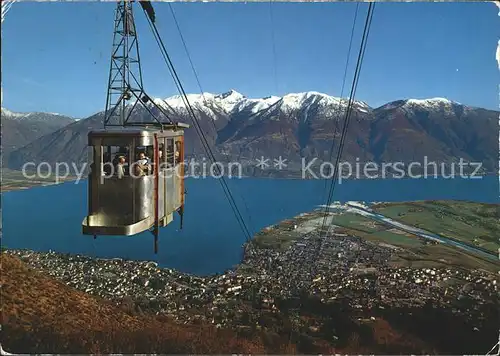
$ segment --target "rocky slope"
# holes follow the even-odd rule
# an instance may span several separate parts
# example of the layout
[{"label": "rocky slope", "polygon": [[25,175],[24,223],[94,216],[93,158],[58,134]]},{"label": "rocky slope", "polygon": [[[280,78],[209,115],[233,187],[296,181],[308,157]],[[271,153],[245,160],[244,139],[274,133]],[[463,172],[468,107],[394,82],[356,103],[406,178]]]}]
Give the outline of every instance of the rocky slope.
[{"label": "rocky slope", "polygon": [[[309,163],[312,159],[331,161],[329,152],[335,139],[334,155],[337,151],[344,120],[346,101],[317,92],[310,92],[258,99],[250,99],[232,90],[223,94],[189,94],[188,99],[214,152],[223,153],[221,160],[237,160],[255,167],[255,159],[263,156],[272,159],[281,156],[287,159],[289,170],[300,170],[302,157]],[[411,161],[423,162],[426,155],[428,160],[449,163],[460,158],[470,161],[482,162],[484,168],[490,172],[497,171],[498,127],[499,112],[471,107],[440,98],[422,100],[411,99],[395,101],[374,109],[364,102],[356,101],[349,124],[342,160],[361,162],[371,160],[378,162]],[[9,160],[9,168],[18,169],[27,161],[54,163],[58,161],[82,163],[86,157],[86,136],[89,129],[102,128],[102,112],[41,137],[12,153]],[[199,157],[205,153],[197,132],[180,97],[174,96],[164,100],[155,99],[170,116],[193,125],[186,132],[186,152],[188,156]],[[134,114],[135,120],[142,120],[149,112],[140,107]]]}]

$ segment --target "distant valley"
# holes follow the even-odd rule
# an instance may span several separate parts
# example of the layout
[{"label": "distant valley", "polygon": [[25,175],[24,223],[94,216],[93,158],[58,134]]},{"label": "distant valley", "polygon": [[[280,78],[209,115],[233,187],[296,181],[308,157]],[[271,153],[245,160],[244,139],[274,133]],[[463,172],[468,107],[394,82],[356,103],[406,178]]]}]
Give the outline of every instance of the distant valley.
[{"label": "distant valley", "polygon": [[[188,99],[217,158],[221,162],[236,161],[244,163],[246,175],[271,175],[292,176],[301,170],[302,157],[308,162],[317,157],[317,163],[334,160],[342,129],[347,101],[316,92],[289,94],[282,97],[252,99],[232,90],[222,94],[189,94]],[[448,164],[461,158],[466,161],[481,162],[485,172],[498,172],[498,120],[500,112],[472,107],[440,98],[422,100],[412,99],[394,101],[374,109],[365,102],[355,101],[341,161],[407,162],[429,160]],[[37,113],[13,116],[2,108],[2,142],[4,149],[4,166],[13,169],[21,169],[25,162],[65,162],[81,164],[87,160],[87,134],[89,130],[102,128],[104,111],[78,121],[68,117]],[[173,118],[193,125],[186,132],[186,156],[198,159],[205,155],[201,142],[180,96],[174,96],[164,100],[154,99]],[[273,159],[280,156],[287,159],[287,167],[280,172],[272,169]],[[256,168],[256,160],[262,156],[269,158],[271,166],[266,172]],[[144,108],[137,106],[133,114],[136,120],[143,120],[149,113]],[[334,156],[330,160],[330,149],[335,139]]]}]

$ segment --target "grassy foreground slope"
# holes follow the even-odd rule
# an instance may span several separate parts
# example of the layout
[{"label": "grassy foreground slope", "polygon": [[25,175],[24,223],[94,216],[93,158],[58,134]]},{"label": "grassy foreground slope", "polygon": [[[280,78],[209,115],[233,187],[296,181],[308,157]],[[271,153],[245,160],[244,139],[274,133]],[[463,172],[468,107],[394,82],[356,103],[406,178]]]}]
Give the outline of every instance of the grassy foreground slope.
[{"label": "grassy foreground slope", "polygon": [[[210,325],[193,326],[189,327],[175,324],[166,318],[160,319],[153,316],[139,315],[71,288],[62,283],[29,268],[17,258],[1,253],[1,281],[2,319],[1,342],[3,349],[9,352],[26,354],[33,353],[111,353],[115,352],[128,353],[219,353],[223,354],[238,353],[265,353],[266,350],[260,340],[239,339],[234,333],[217,329]],[[284,348],[283,352],[294,352]]]},{"label": "grassy foreground slope", "polygon": [[[301,353],[330,354],[336,353],[349,354],[368,354],[375,351],[383,353],[393,349],[403,353],[434,349],[405,330],[397,330],[381,317],[367,325],[359,325],[350,319],[354,316],[341,312],[336,319],[332,316],[335,325],[347,327],[343,332],[349,336],[341,348],[333,348],[327,340],[317,340],[311,345],[308,340],[290,340],[290,332],[281,335],[271,331],[242,336],[230,330],[218,329],[211,325],[179,325],[165,316],[159,316],[146,312],[136,312],[133,305],[116,306],[110,302],[72,288],[63,283],[29,267],[19,259],[4,252],[1,256],[0,274],[2,307],[1,346],[8,352],[22,354],[40,353],[75,354],[141,353],[176,354],[293,354]],[[284,325],[274,325],[279,329]]]}]

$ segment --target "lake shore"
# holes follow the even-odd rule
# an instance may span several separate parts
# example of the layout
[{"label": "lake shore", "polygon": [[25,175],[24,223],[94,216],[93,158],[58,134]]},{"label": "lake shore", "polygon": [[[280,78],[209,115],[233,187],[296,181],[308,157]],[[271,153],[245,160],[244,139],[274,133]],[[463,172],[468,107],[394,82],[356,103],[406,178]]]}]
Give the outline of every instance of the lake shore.
[{"label": "lake shore", "polygon": [[[33,178],[29,178],[21,171],[19,171],[3,168],[1,170],[1,192],[9,192],[21,190],[25,190],[30,189],[35,187],[48,186],[60,184],[70,181],[74,181],[79,178],[75,176],[70,176],[56,179],[56,177],[47,176],[47,174],[40,174],[40,177]],[[36,172],[28,172],[29,175],[36,175]]]},{"label": "lake shore", "polygon": [[[51,177],[31,179],[26,177],[21,171],[17,171],[3,168],[2,173],[2,192],[9,192],[29,189],[35,187],[54,185],[69,182],[74,182],[80,178],[76,176],[70,176],[62,178]],[[281,179],[286,180],[314,180],[319,178],[307,176],[302,177],[302,171],[272,170],[265,171],[263,170],[253,170],[253,175],[244,174],[240,176],[236,175],[224,175],[223,178],[229,181],[239,179],[270,179],[277,180]],[[412,179],[449,179],[445,177],[440,177],[436,178],[433,176],[417,178],[405,177],[393,177],[389,175],[381,178],[357,177],[349,177],[336,180],[337,185],[347,181],[356,180],[389,179],[403,179],[407,180]],[[212,178],[206,173],[205,175],[191,176],[186,176],[185,179],[203,179]],[[478,174],[479,180],[483,177],[498,176],[498,173],[492,172],[490,173],[482,173]],[[334,180],[328,177],[320,180],[331,182]],[[80,182],[88,179],[86,177],[80,179]],[[466,178],[456,177],[455,179],[468,179]],[[30,174],[35,174],[31,172]]]}]

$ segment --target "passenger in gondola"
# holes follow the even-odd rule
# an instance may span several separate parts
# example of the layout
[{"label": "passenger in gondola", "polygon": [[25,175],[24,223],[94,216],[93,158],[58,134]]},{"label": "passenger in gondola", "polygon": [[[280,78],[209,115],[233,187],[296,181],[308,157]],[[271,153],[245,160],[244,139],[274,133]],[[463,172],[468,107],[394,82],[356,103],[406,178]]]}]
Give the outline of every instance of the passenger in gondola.
[{"label": "passenger in gondola", "polygon": [[163,144],[160,144],[158,154],[159,152],[159,160],[160,164],[164,162],[165,162],[164,156],[163,155],[163,151],[164,147]]},{"label": "passenger in gondola", "polygon": [[145,153],[141,151],[139,154],[139,158],[138,163],[141,165],[146,166],[151,163],[148,157],[146,157]]},{"label": "passenger in gondola", "polygon": [[179,164],[180,160],[180,143],[181,142],[177,141],[175,143],[175,165]]},{"label": "passenger in gondola", "polygon": [[138,161],[135,164],[135,175],[138,176],[143,176],[149,174],[151,167],[149,163],[149,159],[146,156],[144,152],[140,152]]},{"label": "passenger in gondola", "polygon": [[121,155],[118,159],[117,170],[117,175],[119,179],[122,179],[125,175],[125,167],[126,161],[125,156]]},{"label": "passenger in gondola", "polygon": [[112,164],[111,159],[111,155],[109,152],[105,152],[104,154],[103,161],[103,175],[108,176],[109,176],[112,174],[111,169],[112,171],[112,167],[110,165]]}]

